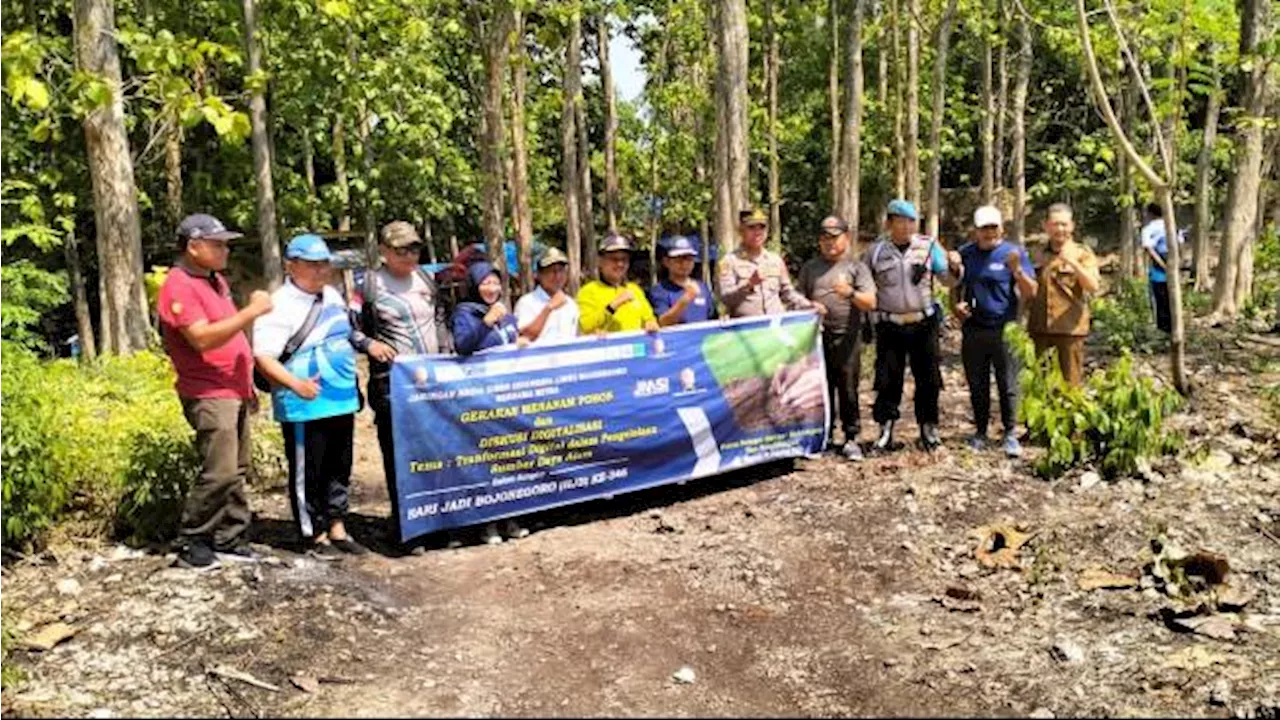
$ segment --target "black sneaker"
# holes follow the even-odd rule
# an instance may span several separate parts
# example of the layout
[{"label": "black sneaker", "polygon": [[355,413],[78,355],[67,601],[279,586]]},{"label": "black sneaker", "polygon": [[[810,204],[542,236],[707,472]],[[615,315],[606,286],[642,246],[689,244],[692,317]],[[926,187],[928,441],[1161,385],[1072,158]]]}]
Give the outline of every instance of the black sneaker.
[{"label": "black sneaker", "polygon": [[922,446],[927,450],[932,450],[941,446],[942,442],[937,430],[936,425],[930,424],[923,424],[921,427],[921,434],[920,438]]},{"label": "black sneaker", "polygon": [[331,546],[346,554],[359,556],[368,554],[368,549],[353,538],[349,537],[341,539],[331,539]]},{"label": "black sneaker", "polygon": [[217,569],[221,564],[212,547],[205,540],[191,540],[178,556],[173,567],[193,570],[201,572]]},{"label": "black sneaker", "polygon": [[246,563],[254,563],[262,560],[262,555],[252,548],[248,542],[242,540],[228,546],[218,547],[215,546],[214,551],[215,555],[219,560],[231,562]]},{"label": "black sneaker", "polygon": [[342,558],[343,552],[330,542],[324,543],[314,543],[306,553],[317,560],[332,561]]}]

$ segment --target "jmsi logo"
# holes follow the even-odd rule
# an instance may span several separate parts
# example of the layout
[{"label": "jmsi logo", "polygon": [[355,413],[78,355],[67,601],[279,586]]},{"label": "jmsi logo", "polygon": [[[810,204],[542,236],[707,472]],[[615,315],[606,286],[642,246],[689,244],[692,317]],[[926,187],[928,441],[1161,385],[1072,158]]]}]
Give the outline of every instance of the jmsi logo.
[{"label": "jmsi logo", "polygon": [[647,397],[670,393],[670,385],[669,378],[663,377],[651,379],[641,379],[637,381],[636,387],[634,393],[634,397]]}]

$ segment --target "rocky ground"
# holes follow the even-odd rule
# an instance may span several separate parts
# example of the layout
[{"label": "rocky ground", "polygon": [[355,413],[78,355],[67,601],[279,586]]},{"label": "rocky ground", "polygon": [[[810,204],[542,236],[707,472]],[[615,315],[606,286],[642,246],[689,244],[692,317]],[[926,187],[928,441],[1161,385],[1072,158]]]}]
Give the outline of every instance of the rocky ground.
[{"label": "rocky ground", "polygon": [[[498,546],[433,544],[420,554],[397,557],[387,549],[363,559],[324,564],[299,555],[291,543],[287,501],[279,488],[256,494],[256,537],[269,560],[197,576],[168,568],[172,556],[84,540],[5,563],[4,628],[17,636],[9,662],[24,678],[3,692],[4,714],[35,716],[348,715],[949,715],[1277,717],[1280,710],[1280,440],[1275,408],[1280,349],[1225,335],[1199,345],[1193,362],[1200,391],[1174,423],[1189,436],[1181,457],[1158,461],[1138,478],[1111,483],[1081,470],[1050,483],[1034,478],[1026,462],[960,449],[968,429],[966,389],[953,352],[946,367],[944,450],[932,456],[911,448],[854,466],[828,455],[583,505],[537,518],[532,536]],[[360,419],[353,530],[372,538],[387,507],[372,428]],[[1140,372],[1164,373],[1162,357],[1141,360]]]}]

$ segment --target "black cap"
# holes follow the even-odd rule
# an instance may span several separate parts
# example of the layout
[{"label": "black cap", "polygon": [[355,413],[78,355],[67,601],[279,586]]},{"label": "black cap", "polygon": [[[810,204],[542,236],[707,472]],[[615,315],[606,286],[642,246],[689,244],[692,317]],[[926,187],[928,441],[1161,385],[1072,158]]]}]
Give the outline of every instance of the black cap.
[{"label": "black cap", "polygon": [[836,236],[842,235],[849,230],[849,226],[842,218],[833,215],[825,218],[821,224],[821,231],[827,235]]},{"label": "black cap", "polygon": [[229,230],[216,218],[211,215],[200,213],[187,216],[182,220],[177,229],[178,239],[184,244],[191,240],[203,239],[224,240],[230,240],[243,237],[242,233]]}]

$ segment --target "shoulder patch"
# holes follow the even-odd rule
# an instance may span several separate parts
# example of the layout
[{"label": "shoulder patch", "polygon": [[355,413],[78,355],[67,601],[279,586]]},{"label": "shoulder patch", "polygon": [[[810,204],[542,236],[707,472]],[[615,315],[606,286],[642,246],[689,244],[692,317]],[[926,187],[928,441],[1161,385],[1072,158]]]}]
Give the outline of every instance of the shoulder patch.
[{"label": "shoulder patch", "polygon": [[170,309],[173,315],[181,315],[183,311],[183,306],[181,302],[175,300],[171,302]]}]

